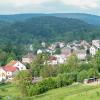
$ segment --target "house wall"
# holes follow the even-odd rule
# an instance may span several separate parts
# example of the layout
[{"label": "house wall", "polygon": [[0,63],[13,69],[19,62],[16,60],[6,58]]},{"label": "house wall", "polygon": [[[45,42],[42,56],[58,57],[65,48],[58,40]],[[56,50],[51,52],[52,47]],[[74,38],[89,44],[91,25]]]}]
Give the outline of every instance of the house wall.
[{"label": "house wall", "polygon": [[87,59],[86,58],[86,54],[77,54],[78,59],[83,60]]},{"label": "house wall", "polygon": [[27,58],[22,58],[22,62],[25,63],[31,63],[33,61],[31,59]]},{"label": "house wall", "polygon": [[92,56],[95,55],[97,50],[93,47],[90,48],[90,53]]},{"label": "house wall", "polygon": [[2,69],[0,69],[0,82],[3,82],[1,81],[6,79],[6,72]]},{"label": "house wall", "polygon": [[13,66],[19,69],[19,71],[24,70],[26,70],[26,66],[21,63],[19,61]]}]

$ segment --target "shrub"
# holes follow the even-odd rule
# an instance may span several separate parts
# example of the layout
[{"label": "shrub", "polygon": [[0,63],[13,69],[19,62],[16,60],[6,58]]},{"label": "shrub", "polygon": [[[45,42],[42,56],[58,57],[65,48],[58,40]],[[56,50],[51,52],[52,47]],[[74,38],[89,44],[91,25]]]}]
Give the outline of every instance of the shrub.
[{"label": "shrub", "polygon": [[30,87],[28,94],[30,95],[28,96],[37,95],[43,93],[51,89],[57,88],[56,87],[56,83],[54,78],[47,78],[49,79],[44,79],[44,80],[36,84],[31,86],[31,89]]},{"label": "shrub", "polygon": [[88,78],[88,72],[86,70],[82,70],[84,71],[79,72],[77,76],[77,81],[82,82],[83,82],[84,79]]},{"label": "shrub", "polygon": [[65,74],[60,74],[55,78],[51,77],[53,78],[48,78],[43,80],[40,82],[36,84],[31,86],[31,87],[28,91],[28,95],[31,96],[41,94],[51,89],[55,89],[56,88],[65,86],[69,85],[73,83],[75,79],[75,74],[69,74],[63,73]]}]

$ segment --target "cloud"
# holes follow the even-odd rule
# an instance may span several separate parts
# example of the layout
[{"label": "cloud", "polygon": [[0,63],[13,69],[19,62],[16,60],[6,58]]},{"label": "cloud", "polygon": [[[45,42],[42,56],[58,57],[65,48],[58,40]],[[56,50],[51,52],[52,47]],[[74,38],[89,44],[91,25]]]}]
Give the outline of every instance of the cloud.
[{"label": "cloud", "polygon": [[25,6],[34,4],[32,5],[38,5],[43,3],[49,0],[0,0],[0,2],[2,5],[9,4],[10,6],[10,4],[16,7]]},{"label": "cloud", "polygon": [[0,0],[0,13],[5,13],[3,14],[8,13],[8,14],[11,13],[25,13],[23,12],[27,13],[30,12],[35,13],[33,12],[38,13],[43,13],[47,12],[45,13],[52,12],[50,13],[57,12],[82,12],[82,11],[86,13],[87,12],[93,12],[93,11],[97,13],[98,12],[100,12],[100,6],[99,8],[100,2],[100,0]]},{"label": "cloud", "polygon": [[100,7],[99,6],[98,2],[99,4],[100,2],[99,0],[61,0],[65,5],[72,6],[79,8],[86,9],[92,9]]}]

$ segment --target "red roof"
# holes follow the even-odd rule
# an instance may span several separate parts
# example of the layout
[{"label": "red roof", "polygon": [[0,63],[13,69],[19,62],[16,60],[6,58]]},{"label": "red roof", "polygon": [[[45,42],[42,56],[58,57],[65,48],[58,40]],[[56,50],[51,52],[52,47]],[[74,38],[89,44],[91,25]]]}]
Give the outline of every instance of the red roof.
[{"label": "red roof", "polygon": [[57,60],[57,58],[53,56],[50,56],[49,59],[49,61],[56,60]]},{"label": "red roof", "polygon": [[16,67],[6,66],[2,68],[7,72],[8,71],[12,72],[16,71]]},{"label": "red roof", "polygon": [[18,62],[14,60],[10,61],[6,66],[12,66],[16,64]]}]

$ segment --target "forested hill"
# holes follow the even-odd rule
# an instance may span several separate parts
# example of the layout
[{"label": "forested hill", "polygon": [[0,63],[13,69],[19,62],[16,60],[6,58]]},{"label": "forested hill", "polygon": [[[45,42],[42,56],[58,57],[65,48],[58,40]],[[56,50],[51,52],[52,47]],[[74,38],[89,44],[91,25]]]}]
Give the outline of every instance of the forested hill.
[{"label": "forested hill", "polygon": [[52,16],[63,18],[72,18],[81,20],[89,24],[100,26],[100,16],[88,14],[80,13],[54,13],[56,14],[52,14]]},{"label": "forested hill", "polygon": [[43,16],[41,17],[34,17],[30,19],[28,19],[24,21],[18,21],[13,23],[2,21],[0,23],[0,43],[5,43],[9,41],[15,43],[23,43],[23,44],[27,43],[31,43],[36,40],[36,41],[40,40],[41,41],[45,40],[46,41],[50,41],[63,40],[68,41],[78,39],[85,39],[89,40],[95,37],[99,37],[100,36],[98,31],[96,35],[94,31],[97,31],[95,27],[84,22],[79,20],[66,18],[61,18],[49,16]]},{"label": "forested hill", "polygon": [[59,13],[47,14],[35,13],[31,13],[29,14],[22,14],[8,15],[0,15],[0,20],[3,21],[13,22],[16,21],[21,21],[35,17],[48,16],[52,16],[62,18],[72,18],[81,20],[89,24],[95,25],[99,25],[100,27],[100,16],[88,14],[80,13]]}]

